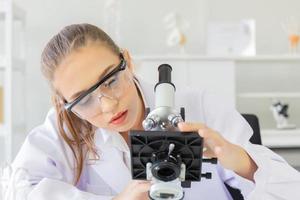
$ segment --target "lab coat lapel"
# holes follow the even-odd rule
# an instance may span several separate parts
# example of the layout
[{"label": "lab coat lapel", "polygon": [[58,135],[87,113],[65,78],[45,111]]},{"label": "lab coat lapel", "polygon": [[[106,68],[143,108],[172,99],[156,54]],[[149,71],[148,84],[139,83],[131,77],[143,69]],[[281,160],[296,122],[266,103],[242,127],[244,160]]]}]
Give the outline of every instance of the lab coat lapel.
[{"label": "lab coat lapel", "polygon": [[119,193],[126,187],[131,179],[130,171],[123,161],[123,152],[119,149],[113,145],[113,139],[111,134],[119,134],[117,133],[112,133],[109,131],[103,131],[102,129],[102,134],[96,134],[96,143],[98,151],[98,155],[100,156],[99,160],[96,160],[92,167],[99,176],[116,192]]}]

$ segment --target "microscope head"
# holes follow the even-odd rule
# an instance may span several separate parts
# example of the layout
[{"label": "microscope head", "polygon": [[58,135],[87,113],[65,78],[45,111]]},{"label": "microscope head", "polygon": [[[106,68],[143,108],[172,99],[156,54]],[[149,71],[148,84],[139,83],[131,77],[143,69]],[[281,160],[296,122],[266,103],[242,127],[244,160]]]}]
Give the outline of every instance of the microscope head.
[{"label": "microscope head", "polygon": [[172,67],[167,64],[163,64],[158,67],[159,75],[159,80],[154,89],[155,95],[155,109],[148,113],[146,118],[143,122],[143,126],[145,130],[150,130],[173,131],[178,131],[177,124],[183,120],[181,115],[174,109],[175,105],[174,98],[175,100],[175,91],[176,89],[174,85],[171,80],[171,75]]}]

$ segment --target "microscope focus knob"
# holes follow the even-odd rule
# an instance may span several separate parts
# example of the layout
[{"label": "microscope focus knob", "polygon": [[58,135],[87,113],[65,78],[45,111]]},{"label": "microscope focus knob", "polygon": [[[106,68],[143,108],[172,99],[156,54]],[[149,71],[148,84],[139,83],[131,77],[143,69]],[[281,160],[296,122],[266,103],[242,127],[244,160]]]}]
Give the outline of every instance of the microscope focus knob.
[{"label": "microscope focus knob", "polygon": [[145,119],[142,124],[144,129],[146,130],[150,130],[155,128],[158,124],[160,120],[160,118],[159,117],[154,115],[155,116],[151,116]]},{"label": "microscope focus knob", "polygon": [[218,161],[217,158],[210,158],[206,159],[208,158],[204,158],[203,157],[202,162],[214,164],[217,164]]},{"label": "microscope focus knob", "polygon": [[144,129],[146,130],[150,130],[155,127],[155,123],[153,119],[149,118],[148,118],[144,120],[142,124]]},{"label": "microscope focus knob", "polygon": [[208,179],[211,179],[212,177],[212,173],[208,172],[207,173],[201,174],[201,177]]},{"label": "microscope focus knob", "polygon": [[171,126],[177,127],[177,126],[179,122],[183,122],[183,120],[181,116],[182,115],[176,114],[170,114],[168,117],[169,122],[173,125]]}]

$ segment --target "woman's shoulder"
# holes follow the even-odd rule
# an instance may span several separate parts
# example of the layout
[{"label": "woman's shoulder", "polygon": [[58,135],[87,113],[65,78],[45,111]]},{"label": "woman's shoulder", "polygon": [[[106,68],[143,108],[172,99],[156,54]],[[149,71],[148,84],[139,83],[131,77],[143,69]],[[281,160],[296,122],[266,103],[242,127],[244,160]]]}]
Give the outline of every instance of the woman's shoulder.
[{"label": "woman's shoulder", "polygon": [[57,127],[56,112],[54,108],[52,108],[54,107],[50,108],[47,114],[43,123],[35,127],[31,130],[27,136],[27,138],[40,137],[47,138],[58,139],[59,132]]},{"label": "woman's shoulder", "polygon": [[[15,169],[21,168],[26,170],[32,178],[33,182],[39,181],[45,177],[56,179],[63,179],[68,182],[72,182],[73,178],[74,159],[72,155],[72,151],[70,149],[59,135],[56,124],[56,112],[52,107],[47,114],[44,123],[32,129],[27,136],[12,163],[12,167]],[[64,172],[59,170],[64,169]]]},{"label": "woman's shoulder", "polygon": [[22,153],[27,153],[35,151],[43,152],[45,154],[50,154],[54,155],[63,150],[67,150],[68,148],[66,144],[60,135],[57,127],[56,112],[54,108],[51,108],[48,112],[43,123],[37,126],[30,130],[25,139],[20,149],[19,153],[24,152]]},{"label": "woman's shoulder", "polygon": [[51,157],[57,159],[63,157],[63,151],[66,154],[70,152],[70,150],[60,135],[56,123],[56,113],[54,108],[51,108],[48,112],[44,121],[41,125],[37,126],[30,131],[26,137],[15,159],[15,163],[22,163],[29,159],[29,157],[36,156],[40,158],[43,157],[44,160],[47,157]]}]

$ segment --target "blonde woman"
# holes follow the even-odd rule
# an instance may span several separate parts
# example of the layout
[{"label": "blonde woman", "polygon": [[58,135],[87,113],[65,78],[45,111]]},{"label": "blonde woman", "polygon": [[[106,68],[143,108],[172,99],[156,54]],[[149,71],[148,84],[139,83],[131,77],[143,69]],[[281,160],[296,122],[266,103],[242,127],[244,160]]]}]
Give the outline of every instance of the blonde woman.
[{"label": "blonde woman", "polygon": [[[43,74],[49,82],[53,92],[53,101],[54,107],[49,112],[43,124],[37,127],[30,132],[13,163],[13,170],[22,169],[27,172],[25,176],[21,176],[16,180],[17,186],[26,185],[27,187],[14,188],[15,196],[19,199],[42,200],[67,200],[71,199],[106,200],[110,199],[119,200],[137,200],[148,199],[148,193],[151,183],[144,181],[137,181],[131,180],[130,169],[130,160],[128,144],[128,131],[134,129],[142,129],[142,121],[145,114],[145,107],[153,107],[154,100],[153,86],[143,82],[142,77],[138,78],[134,73],[132,60],[128,51],[120,49],[107,34],[97,27],[89,24],[74,24],[64,28],[48,42],[42,54],[41,62]],[[237,111],[219,99],[200,90],[192,91],[178,87],[175,99],[178,104],[186,108],[186,123],[179,124],[180,131],[196,131],[204,138],[206,149],[205,156],[218,158],[218,165],[203,164],[203,171],[209,171],[213,173],[213,179],[192,183],[191,188],[185,189],[185,199],[193,200],[200,199],[214,199],[223,200],[232,199],[223,182],[239,189],[246,199],[299,199],[300,177],[299,173],[287,164],[282,158],[263,146],[250,144],[249,139],[253,133],[249,125]]]}]

